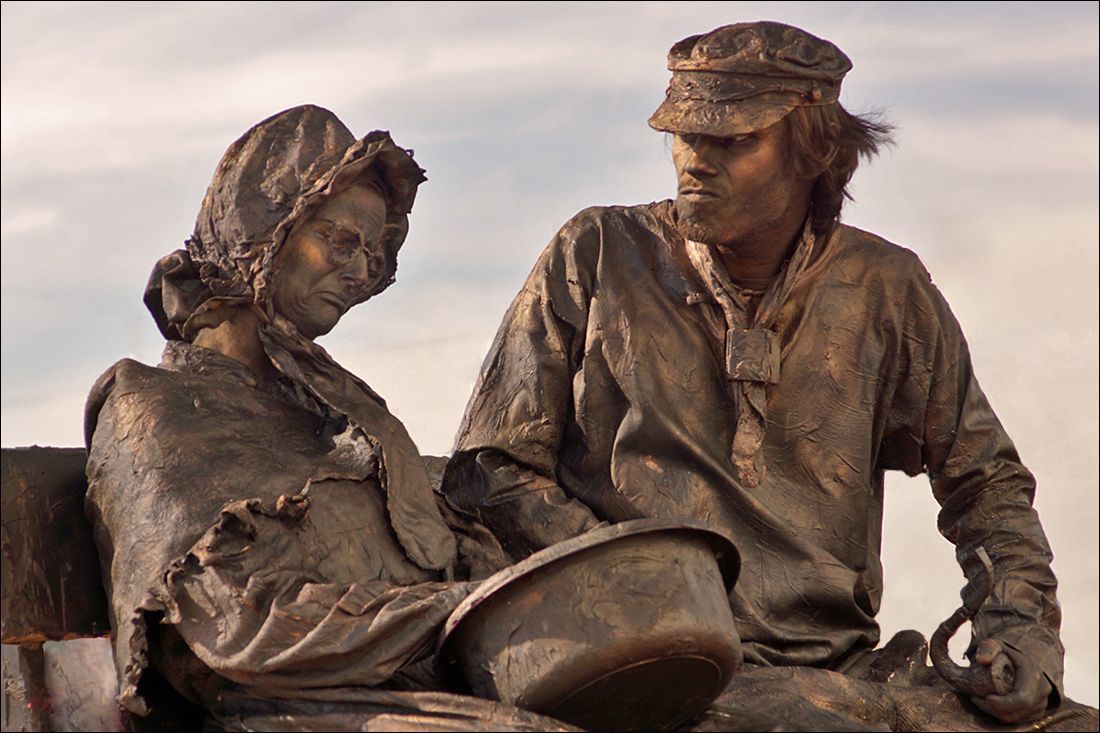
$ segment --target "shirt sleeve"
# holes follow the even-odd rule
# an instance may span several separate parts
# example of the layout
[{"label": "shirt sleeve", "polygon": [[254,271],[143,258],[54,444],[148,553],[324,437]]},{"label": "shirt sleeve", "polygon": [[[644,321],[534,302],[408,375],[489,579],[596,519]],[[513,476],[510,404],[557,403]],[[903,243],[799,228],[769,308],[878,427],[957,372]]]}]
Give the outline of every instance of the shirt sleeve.
[{"label": "shirt sleeve", "polygon": [[461,426],[452,459],[444,476],[443,491],[450,502],[491,528],[511,555],[519,558],[596,526],[600,521],[590,508],[567,492],[555,479],[563,433],[573,405],[572,384],[583,349],[593,269],[578,258],[578,227],[573,220],[548,245],[507,312],[483,366]]},{"label": "shirt sleeve", "polygon": [[993,637],[1033,657],[1061,696],[1064,652],[1058,633],[1062,614],[1055,594],[1057,583],[1050,566],[1052,554],[1033,504],[1036,480],[1024,465],[975,378],[966,341],[949,307],[919,262],[907,293],[901,330],[900,371],[882,448],[883,467],[901,469],[912,475],[924,470],[929,475],[934,495],[941,506],[938,522],[939,531],[956,546],[956,555],[969,579],[979,571],[980,563],[969,561],[978,547],[984,546],[994,565],[994,586],[991,595],[972,622],[974,648],[977,640]]}]

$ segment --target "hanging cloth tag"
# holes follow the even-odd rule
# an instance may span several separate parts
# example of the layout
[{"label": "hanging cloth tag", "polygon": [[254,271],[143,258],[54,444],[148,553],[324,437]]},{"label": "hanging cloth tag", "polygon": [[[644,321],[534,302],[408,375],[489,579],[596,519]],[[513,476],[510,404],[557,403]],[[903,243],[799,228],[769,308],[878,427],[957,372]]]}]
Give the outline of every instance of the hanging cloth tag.
[{"label": "hanging cloth tag", "polygon": [[726,368],[727,378],[732,381],[762,382],[768,384],[775,384],[779,382],[781,349],[777,334],[764,328],[740,329],[732,328],[727,331],[726,348]]}]

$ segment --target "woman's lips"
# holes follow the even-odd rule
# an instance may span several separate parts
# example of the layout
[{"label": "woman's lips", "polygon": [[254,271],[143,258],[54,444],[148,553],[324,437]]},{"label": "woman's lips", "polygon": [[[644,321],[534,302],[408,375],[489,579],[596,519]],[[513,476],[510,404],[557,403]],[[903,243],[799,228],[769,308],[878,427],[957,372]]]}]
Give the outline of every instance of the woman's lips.
[{"label": "woman's lips", "polygon": [[318,296],[324,301],[339,308],[343,313],[347,308],[347,301],[342,297],[335,293],[325,292]]}]

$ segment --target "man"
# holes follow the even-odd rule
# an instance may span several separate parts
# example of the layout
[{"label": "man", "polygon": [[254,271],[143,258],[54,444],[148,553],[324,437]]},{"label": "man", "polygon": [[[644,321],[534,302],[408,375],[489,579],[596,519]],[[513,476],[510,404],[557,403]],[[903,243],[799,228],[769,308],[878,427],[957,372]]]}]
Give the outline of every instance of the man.
[{"label": "man", "polygon": [[856,163],[889,141],[889,126],[849,114],[838,102],[841,81],[852,64],[836,46],[788,25],[762,22],[727,26],[677,43],[670,51],[671,84],[649,125],[671,134],[678,198],[645,206],[590,208],[567,223],[547,248],[504,319],[466,413],[443,487],[450,501],[486,522],[517,557],[608,522],[644,517],[692,516],[726,530],[740,546],[743,572],[731,599],[748,664],[818,667],[847,672],[865,667],[880,634],[874,618],[881,600],[880,545],[884,470],[928,473],[941,510],[939,526],[964,562],[982,545],[993,559],[997,586],[974,621],[973,661],[987,666],[1006,653],[1016,669],[1013,690],[972,700],[1004,723],[1036,718],[1061,699],[1062,653],[1051,553],[1032,505],[1034,483],[977,384],[961,329],[914,253],[837,221]]}]

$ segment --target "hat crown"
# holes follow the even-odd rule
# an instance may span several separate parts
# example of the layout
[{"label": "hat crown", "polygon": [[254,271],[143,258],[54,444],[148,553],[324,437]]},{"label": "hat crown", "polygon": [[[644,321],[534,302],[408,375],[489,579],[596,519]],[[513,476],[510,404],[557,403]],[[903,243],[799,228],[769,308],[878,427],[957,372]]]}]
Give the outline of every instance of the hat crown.
[{"label": "hat crown", "polygon": [[668,55],[668,68],[673,71],[710,71],[746,75],[828,80],[838,83],[852,67],[850,59],[835,45],[795,27],[770,21],[726,25],[707,33],[686,38],[673,46]]},{"label": "hat crown", "polygon": [[752,132],[775,124],[796,108],[826,106],[838,102],[842,79],[852,65],[848,57],[833,44],[792,26],[769,21],[727,25],[706,33],[689,37],[675,44],[668,54],[668,65],[672,75],[665,99],[648,121],[653,129],[680,134],[701,134],[726,137]]}]

